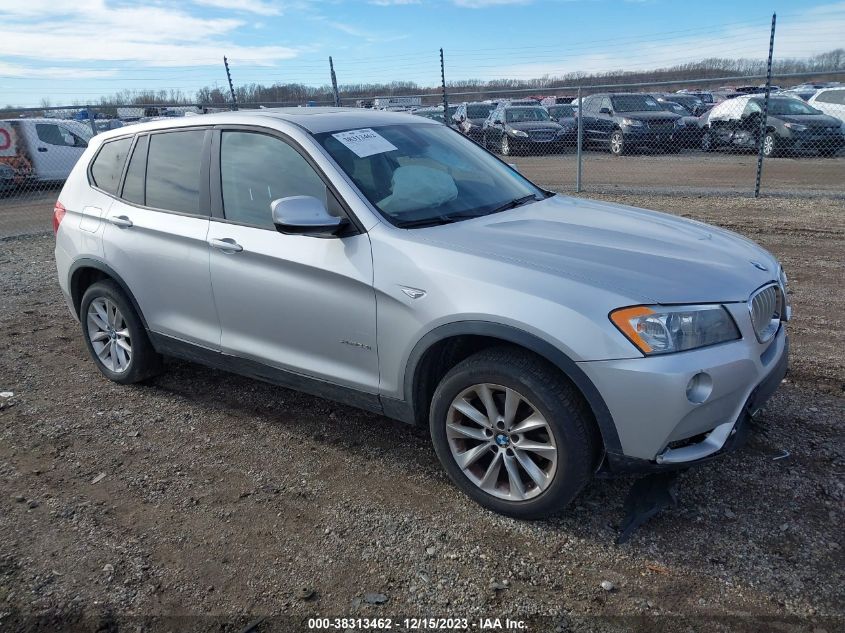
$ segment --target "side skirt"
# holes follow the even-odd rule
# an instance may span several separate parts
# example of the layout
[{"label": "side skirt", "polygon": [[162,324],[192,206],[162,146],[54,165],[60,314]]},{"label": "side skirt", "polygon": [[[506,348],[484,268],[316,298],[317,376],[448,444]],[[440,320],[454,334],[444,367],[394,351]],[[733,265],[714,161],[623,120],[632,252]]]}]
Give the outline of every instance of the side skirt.
[{"label": "side skirt", "polygon": [[174,357],[251,378],[379,414],[385,414],[379,396],[293,372],[277,368],[252,360],[216,351],[172,337],[148,331],[148,335],[155,350],[162,355]]}]

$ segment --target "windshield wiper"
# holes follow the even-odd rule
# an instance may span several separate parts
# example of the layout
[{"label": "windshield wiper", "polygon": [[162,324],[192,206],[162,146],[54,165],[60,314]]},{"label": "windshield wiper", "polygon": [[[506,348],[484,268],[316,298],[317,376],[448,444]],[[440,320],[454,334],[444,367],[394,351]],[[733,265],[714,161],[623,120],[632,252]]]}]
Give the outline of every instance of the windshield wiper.
[{"label": "windshield wiper", "polygon": [[495,208],[484,214],[485,215],[490,215],[512,209],[534,201],[539,201],[535,194],[531,194],[514,199]]},{"label": "windshield wiper", "polygon": [[397,224],[401,228],[416,228],[428,226],[437,226],[456,222],[462,220],[475,218],[493,214],[521,206],[532,201],[539,201],[535,194],[528,195],[514,199],[489,211],[482,212],[460,213],[450,214],[410,220]]}]

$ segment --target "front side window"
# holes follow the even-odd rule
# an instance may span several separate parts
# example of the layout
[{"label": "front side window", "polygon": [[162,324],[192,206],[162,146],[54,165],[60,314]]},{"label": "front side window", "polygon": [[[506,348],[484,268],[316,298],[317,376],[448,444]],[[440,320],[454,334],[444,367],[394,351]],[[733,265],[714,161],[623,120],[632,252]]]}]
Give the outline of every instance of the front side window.
[{"label": "front side window", "polygon": [[314,136],[366,197],[389,221],[401,227],[408,227],[451,222],[484,215],[542,198],[545,193],[509,167],[463,136],[444,126],[419,123],[385,126],[369,129],[320,133]]},{"label": "front side window", "polygon": [[628,112],[651,111],[658,111],[662,109],[657,100],[650,96],[646,95],[622,95],[612,97],[613,109],[614,112]]},{"label": "front side window", "polygon": [[545,109],[538,107],[528,107],[524,108],[511,108],[506,110],[506,122],[511,123],[545,121],[550,120],[549,114]]},{"label": "front side window", "polygon": [[840,90],[832,90],[821,92],[815,99],[817,102],[834,104],[845,105],[845,89]]},{"label": "front side window", "polygon": [[222,133],[220,163],[223,204],[225,219],[266,228],[274,228],[271,211],[271,203],[277,199],[293,196],[311,196],[319,199],[328,206],[326,185],[309,163],[292,147],[280,139],[262,133],[226,131]]},{"label": "front side window", "polygon": [[146,174],[145,198],[147,206],[155,208],[183,213],[200,214],[200,180],[202,151],[205,133],[203,130],[187,130],[176,132],[159,133],[150,135]]},{"label": "front side window", "polygon": [[91,167],[91,178],[97,187],[111,194],[117,193],[124,164],[133,138],[129,137],[105,143],[98,153]]}]

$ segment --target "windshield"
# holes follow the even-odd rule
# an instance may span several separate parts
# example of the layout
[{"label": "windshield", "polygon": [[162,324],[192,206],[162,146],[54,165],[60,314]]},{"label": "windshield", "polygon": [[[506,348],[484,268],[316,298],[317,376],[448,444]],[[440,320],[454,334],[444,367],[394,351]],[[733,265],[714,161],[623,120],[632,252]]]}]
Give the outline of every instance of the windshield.
[{"label": "windshield", "polygon": [[544,109],[540,107],[526,107],[524,108],[509,108],[505,110],[506,122],[511,123],[538,121],[550,121],[549,113]]},{"label": "windshield", "polygon": [[553,106],[548,108],[549,114],[554,117],[575,117],[575,110],[573,106],[567,105],[563,105],[561,106]]},{"label": "windshield", "polygon": [[434,224],[488,214],[522,198],[538,199],[545,197],[545,193],[473,142],[445,126],[437,126],[420,122],[416,124],[389,125],[370,129],[316,134],[315,138],[331,156],[371,203],[390,221],[399,226]]},{"label": "windshield", "polygon": [[474,119],[483,119],[487,117],[492,110],[494,106],[493,104],[482,104],[478,105],[471,105],[467,106],[467,118]]},{"label": "windshield", "polygon": [[[769,105],[768,113],[775,116],[782,115],[820,115],[822,112],[810,106],[805,102],[799,99],[787,98],[789,99],[771,99]],[[763,100],[755,100],[755,102],[762,110]]]},{"label": "windshield", "polygon": [[651,111],[660,111],[662,108],[655,98],[644,95],[622,95],[611,97],[614,112],[628,112]]}]

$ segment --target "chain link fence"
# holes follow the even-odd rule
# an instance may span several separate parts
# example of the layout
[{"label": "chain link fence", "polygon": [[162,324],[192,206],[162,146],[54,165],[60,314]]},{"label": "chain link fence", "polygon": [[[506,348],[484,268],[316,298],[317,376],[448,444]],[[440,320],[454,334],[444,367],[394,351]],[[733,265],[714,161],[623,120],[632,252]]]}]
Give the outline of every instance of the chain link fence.
[{"label": "chain link fence", "polygon": [[[693,80],[661,86],[635,84],[506,91],[489,94],[429,94],[416,96],[344,98],[341,105],[404,111],[443,122],[501,157],[539,185],[561,192],[600,192],[713,195],[717,194],[754,195],[760,160],[763,169],[759,188],[763,195],[821,195],[845,198],[845,84],[833,81],[800,84],[788,90],[774,85],[767,94],[758,77],[736,77],[725,80]],[[0,237],[49,230],[50,213],[59,189],[94,134],[160,117],[195,116],[226,108],[197,105],[156,105],[0,110]],[[302,105],[306,104],[240,104],[242,108]],[[845,80],[844,73],[833,78]]]}]

